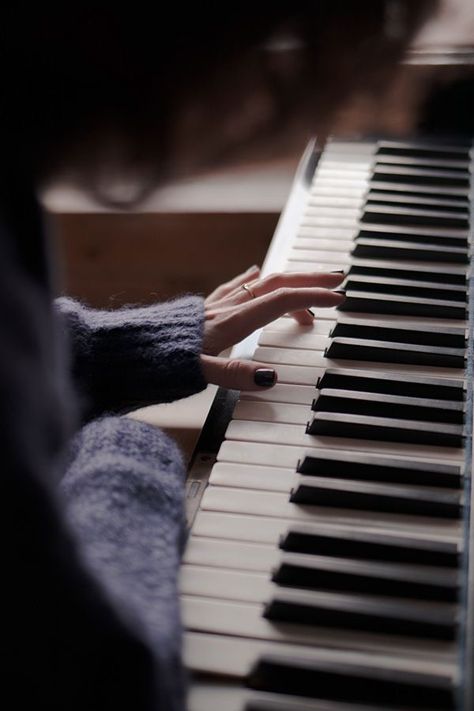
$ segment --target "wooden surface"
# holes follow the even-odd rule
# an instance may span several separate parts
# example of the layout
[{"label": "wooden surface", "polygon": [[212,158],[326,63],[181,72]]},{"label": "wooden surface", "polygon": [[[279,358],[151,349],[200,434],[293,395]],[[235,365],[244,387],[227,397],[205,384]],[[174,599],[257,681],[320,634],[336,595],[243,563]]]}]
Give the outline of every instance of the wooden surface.
[{"label": "wooden surface", "polygon": [[188,292],[206,294],[222,282],[255,263],[260,263],[265,255],[278,218],[276,213],[226,214],[109,214],[57,214],[52,217],[62,264],[62,291],[97,307],[113,307],[128,303],[146,303]]}]

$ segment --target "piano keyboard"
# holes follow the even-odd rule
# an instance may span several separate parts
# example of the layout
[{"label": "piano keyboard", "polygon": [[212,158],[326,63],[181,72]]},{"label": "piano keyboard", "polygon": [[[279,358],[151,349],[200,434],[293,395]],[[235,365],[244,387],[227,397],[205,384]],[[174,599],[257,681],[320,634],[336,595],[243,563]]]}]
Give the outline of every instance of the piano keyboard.
[{"label": "piano keyboard", "polygon": [[[280,380],[271,390],[241,393],[220,448],[187,545],[181,578],[186,664],[194,675],[188,710],[271,711],[366,711],[380,709],[463,709],[463,642],[466,623],[464,565],[468,489],[471,381],[467,379],[468,317],[467,281],[471,249],[470,204],[472,157],[471,145],[390,141],[354,142],[330,140],[320,156],[308,149],[263,271],[345,271],[346,301],[337,309],[320,309],[313,327],[301,327],[287,316],[269,325],[259,335],[254,358],[275,365]],[[238,353],[255,348],[252,338]]]}]

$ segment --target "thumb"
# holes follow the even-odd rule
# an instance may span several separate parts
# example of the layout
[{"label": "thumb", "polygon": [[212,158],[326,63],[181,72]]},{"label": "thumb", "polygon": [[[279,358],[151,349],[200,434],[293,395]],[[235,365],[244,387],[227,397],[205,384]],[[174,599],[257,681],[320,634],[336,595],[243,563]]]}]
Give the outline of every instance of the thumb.
[{"label": "thumb", "polygon": [[224,358],[205,355],[201,355],[201,365],[204,376],[208,383],[212,383],[228,389],[245,390],[259,390],[266,389],[272,386],[276,383],[277,379],[276,371],[271,366],[258,362]]}]

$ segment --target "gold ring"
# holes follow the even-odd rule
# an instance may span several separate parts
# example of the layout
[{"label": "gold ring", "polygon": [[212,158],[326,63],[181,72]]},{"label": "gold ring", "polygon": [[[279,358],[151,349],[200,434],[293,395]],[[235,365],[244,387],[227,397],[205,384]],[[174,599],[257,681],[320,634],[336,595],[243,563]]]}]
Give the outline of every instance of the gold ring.
[{"label": "gold ring", "polygon": [[243,289],[249,294],[252,299],[255,299],[256,297],[255,293],[254,292],[249,285],[250,284],[245,283],[243,284],[242,285],[242,289]]}]

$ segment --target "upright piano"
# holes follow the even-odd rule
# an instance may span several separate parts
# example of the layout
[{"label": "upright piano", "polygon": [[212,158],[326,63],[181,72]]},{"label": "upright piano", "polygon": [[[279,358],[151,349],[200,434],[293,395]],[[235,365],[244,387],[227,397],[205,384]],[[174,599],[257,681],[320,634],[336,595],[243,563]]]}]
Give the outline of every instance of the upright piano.
[{"label": "upright piano", "polygon": [[319,310],[313,327],[299,327],[289,316],[277,320],[239,346],[235,354],[275,365],[278,385],[262,392],[222,393],[211,413],[208,431],[225,430],[222,443],[204,432],[187,485],[191,530],[184,557],[181,580],[186,662],[192,677],[188,711],[362,711],[416,709],[474,709],[472,686],[472,573],[471,556],[472,333],[469,284],[472,234],[473,144],[468,140],[411,140],[328,140],[322,150],[314,142],[306,150],[264,266],[264,271],[345,271],[346,300],[340,308]]}]

